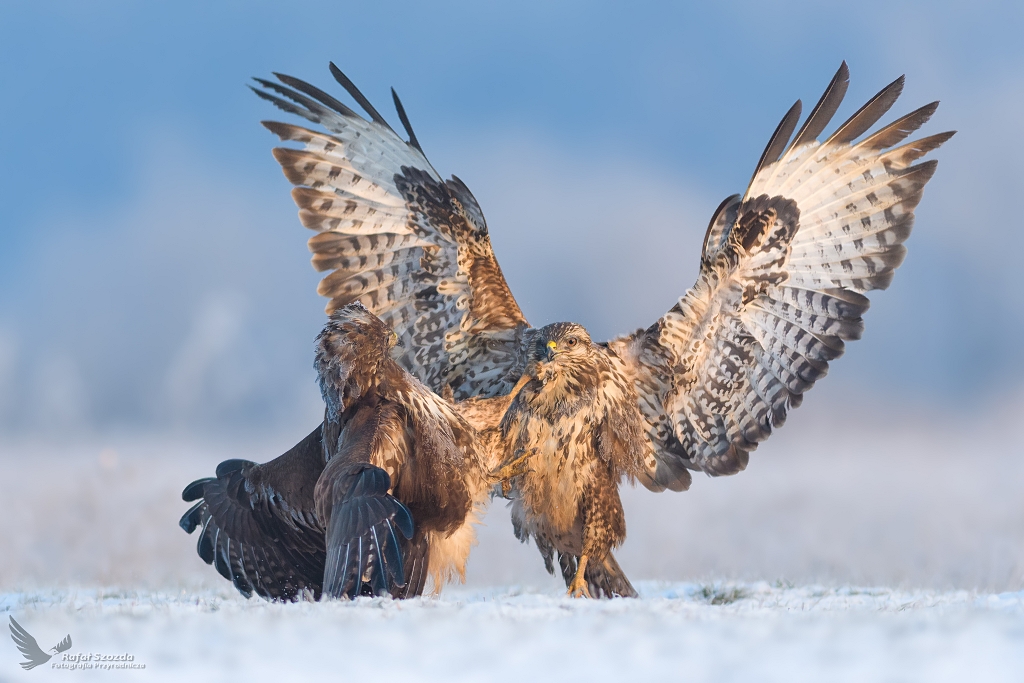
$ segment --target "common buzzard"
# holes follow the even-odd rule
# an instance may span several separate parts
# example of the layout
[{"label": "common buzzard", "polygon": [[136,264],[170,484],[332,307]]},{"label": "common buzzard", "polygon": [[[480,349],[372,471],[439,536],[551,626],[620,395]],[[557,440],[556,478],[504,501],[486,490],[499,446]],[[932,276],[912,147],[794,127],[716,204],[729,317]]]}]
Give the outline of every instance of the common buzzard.
[{"label": "common buzzard", "polygon": [[691,470],[719,476],[744,470],[749,456],[843,352],[845,341],[860,337],[870,289],[886,289],[903,258],[916,207],[937,163],[918,160],[953,136],[950,131],[904,143],[937,109],[932,102],[865,136],[894,103],[903,89],[903,77],[889,84],[823,141],[818,140],[846,95],[849,74],[845,61],[795,136],[802,109],[799,100],[785,115],[761,156],[746,192],[725,199],[712,217],[705,237],[697,283],[663,316],[648,328],[596,345],[579,325],[561,323],[537,330],[529,326],[501,274],[480,207],[464,183],[456,177],[444,181],[426,159],[397,95],[393,99],[409,141],[403,140],[341,71],[331,63],[332,75],[367,114],[369,121],[329,94],[296,78],[277,74],[277,81],[258,79],[257,95],[318,126],[317,130],[274,121],[263,124],[284,141],[299,144],[273,150],[294,190],[301,223],[317,233],[308,241],[316,270],[329,271],[317,290],[329,299],[328,312],[358,300],[392,327],[404,343],[398,362],[432,389],[461,399],[504,395],[525,370],[529,382],[513,403],[505,423],[516,529],[521,539],[534,538],[551,571],[555,553],[572,594],[633,595],[633,590],[609,552],[626,535],[617,486],[623,475],[634,476],[652,491],[687,489]]},{"label": "common buzzard", "polygon": [[[197,553],[248,597],[254,593],[271,600],[389,594],[397,598],[421,595],[429,575],[436,590],[454,578],[464,575],[467,556],[474,542],[473,524],[489,499],[500,454],[487,461],[477,442],[477,433],[448,402],[431,391],[390,358],[398,336],[357,301],[335,310],[317,339],[315,364],[326,408],[324,423],[281,457],[264,464],[231,459],[218,465],[215,477],[197,480],[183,490],[184,501],[198,501],[179,522],[188,534],[200,528]],[[495,407],[477,406],[473,417],[495,430],[511,399],[494,398]]]}]

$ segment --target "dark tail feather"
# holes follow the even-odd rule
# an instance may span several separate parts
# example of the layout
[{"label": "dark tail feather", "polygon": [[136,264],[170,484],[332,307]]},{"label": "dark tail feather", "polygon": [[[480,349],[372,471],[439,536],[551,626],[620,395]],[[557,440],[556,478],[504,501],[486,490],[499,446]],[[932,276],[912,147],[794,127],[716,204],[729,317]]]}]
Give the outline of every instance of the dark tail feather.
[{"label": "dark tail feather", "polygon": [[419,532],[413,535],[411,539],[403,538],[399,539],[405,559],[405,586],[394,585],[391,589],[392,596],[396,598],[410,598],[422,595],[425,586],[429,561],[429,547],[425,533]]},{"label": "dark tail feather", "polygon": [[637,598],[638,594],[618,564],[613,555],[609,551],[601,564],[588,563],[585,574],[592,596]]},{"label": "dark tail feather", "polygon": [[[413,536],[414,528],[412,517],[404,505],[388,493],[391,485],[387,471],[367,463],[346,464],[332,459],[318,483],[318,495],[328,497],[324,506],[329,512],[326,535],[327,557],[324,576],[323,594],[337,598],[361,595],[364,582],[369,583],[370,594],[383,595],[405,585],[405,571],[395,530],[407,539]],[[323,492],[319,492],[320,485],[327,478]]]},{"label": "dark tail feather", "polygon": [[[602,562],[589,561],[585,571],[585,575],[592,598],[598,598],[629,597],[634,598],[639,596],[612,555],[609,551]],[[575,555],[564,553],[558,553],[558,559],[562,575],[567,587],[571,585],[578,566],[578,559]]]}]

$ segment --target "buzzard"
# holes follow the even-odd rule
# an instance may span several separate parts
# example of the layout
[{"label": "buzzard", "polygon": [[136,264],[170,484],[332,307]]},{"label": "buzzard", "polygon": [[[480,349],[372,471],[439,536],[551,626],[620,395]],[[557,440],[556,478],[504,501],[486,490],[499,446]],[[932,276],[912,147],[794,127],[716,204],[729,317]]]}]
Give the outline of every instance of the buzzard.
[{"label": "buzzard", "polygon": [[429,388],[462,399],[508,395],[520,375],[527,384],[513,397],[495,443],[505,450],[504,486],[513,496],[513,520],[520,540],[534,539],[552,573],[555,554],[572,594],[631,595],[635,593],[610,552],[626,535],[617,486],[623,477],[634,477],[652,491],[687,489],[694,470],[720,477],[745,469],[749,456],[843,352],[845,342],[860,337],[870,290],[887,288],[904,257],[916,207],[937,163],[920,159],[954,135],[948,132],[904,142],[936,112],[935,101],[869,133],[902,92],[903,76],[888,85],[823,140],[819,140],[846,94],[850,74],[844,61],[802,126],[800,101],[785,114],[761,156],[746,191],[725,199],[714,213],[705,236],[697,282],[667,313],[648,327],[605,343],[594,343],[582,327],[567,322],[532,329],[509,290],[493,252],[481,208],[461,179],[443,180],[426,159],[397,94],[392,97],[408,140],[402,139],[337,66],[329,65],[333,76],[368,116],[364,118],[333,96],[299,79],[276,73],[276,80],[257,79],[256,94],[316,127],[266,121],[263,125],[290,145],[273,151],[293,189],[301,223],[316,233],[308,240],[315,269],[327,272],[317,291],[329,299],[328,312],[358,300],[393,328],[403,343],[397,361]]},{"label": "buzzard", "polygon": [[[198,501],[179,522],[188,534],[200,528],[197,552],[247,597],[254,593],[271,600],[389,594],[397,598],[421,595],[429,575],[437,591],[447,581],[464,574],[466,558],[475,538],[473,527],[496,479],[490,474],[497,461],[486,463],[474,430],[447,401],[436,395],[390,357],[398,336],[357,301],[335,310],[317,339],[315,365],[326,407],[324,423],[281,457],[264,464],[232,459],[218,465],[215,477],[197,480],[183,490],[184,501]],[[490,415],[493,431],[511,399],[496,397],[494,409],[478,406],[473,416]]]}]

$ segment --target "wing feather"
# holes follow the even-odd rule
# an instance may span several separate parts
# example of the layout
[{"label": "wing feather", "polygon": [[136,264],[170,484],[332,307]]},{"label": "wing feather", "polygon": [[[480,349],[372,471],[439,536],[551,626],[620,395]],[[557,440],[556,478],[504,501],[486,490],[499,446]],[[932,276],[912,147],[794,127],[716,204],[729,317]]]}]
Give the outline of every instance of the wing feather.
[{"label": "wing feather", "polygon": [[792,144],[791,150],[809,142],[815,142],[833,117],[845,96],[849,83],[849,70],[847,64],[843,61],[827,88],[795,137]]},{"label": "wing feather", "polygon": [[778,161],[788,144],[801,115],[802,103],[798,99],[787,112],[776,128],[755,168],[751,181],[766,167]]},{"label": "wing feather", "polygon": [[195,481],[183,490],[184,501],[199,501],[181,518],[180,525],[189,534],[200,528],[197,551],[203,561],[212,565],[247,598],[255,593],[267,599],[291,601],[301,599],[307,591],[315,597],[320,596],[324,566],[324,531],[315,512],[313,488],[324,465],[321,431],[320,427],[279,458],[261,465],[243,460],[227,460],[218,466],[215,477]]},{"label": "wing feather", "polygon": [[846,341],[860,338],[869,301],[863,293],[888,286],[907,252],[903,244],[913,229],[914,210],[936,168],[936,161],[917,161],[953,136],[951,131],[900,144],[933,116],[938,103],[923,106],[857,141],[890,109],[903,90],[903,77],[891,82],[820,144],[817,139],[838,108],[850,76],[844,62],[789,147],[779,153],[780,143],[792,130],[789,114],[773,136],[742,201],[730,197],[716,212],[706,235],[698,283],[654,326],[609,344],[625,361],[640,393],[640,405],[657,450],[658,467],[671,463],[715,475],[730,474],[745,468],[750,452],[786,419],[789,410],[801,404],[803,395],[828,372],[828,363],[842,355]]},{"label": "wing feather", "polygon": [[256,79],[256,93],[285,111],[323,127],[322,131],[274,121],[263,124],[283,141],[297,143],[301,148],[281,147],[273,151],[287,179],[296,187],[292,192],[303,225],[318,233],[308,241],[315,269],[327,273],[317,291],[330,299],[327,313],[358,300],[393,327],[403,341],[402,365],[436,392],[451,386],[457,398],[503,394],[511,387],[507,377],[518,361],[515,340],[527,323],[509,289],[494,255],[482,211],[466,185],[458,177],[444,182],[427,161],[396,93],[392,97],[410,142],[401,139],[368,100],[334,64],[329,65],[333,76],[370,117],[367,121],[331,95],[297,78],[275,73],[278,80]]}]

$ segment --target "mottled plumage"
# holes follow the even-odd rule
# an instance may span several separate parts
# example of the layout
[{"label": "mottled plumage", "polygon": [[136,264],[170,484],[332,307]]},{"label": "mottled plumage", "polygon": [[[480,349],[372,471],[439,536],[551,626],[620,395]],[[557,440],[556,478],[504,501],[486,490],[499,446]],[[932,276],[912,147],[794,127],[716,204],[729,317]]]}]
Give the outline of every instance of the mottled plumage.
[{"label": "mottled plumage", "polygon": [[337,80],[372,117],[368,122],[331,96],[297,79],[278,74],[279,83],[256,78],[263,89],[254,92],[285,110],[325,127],[327,134],[284,123],[264,122],[265,126],[283,140],[302,143],[302,149],[278,148],[273,151],[287,178],[298,187],[292,192],[302,224],[318,233],[308,240],[316,270],[331,272],[321,281],[318,292],[329,298],[328,313],[352,301],[360,301],[395,330],[405,345],[398,362],[437,392],[450,385],[456,398],[505,394],[517,377],[506,377],[516,363],[521,330],[528,326],[501,273],[492,249],[482,211],[467,187],[456,176],[444,182],[425,158],[418,144],[405,143],[383,120],[351,82],[332,64],[331,69]]},{"label": "mottled plumage", "polygon": [[[902,245],[911,232],[914,211],[937,162],[914,163],[950,138],[953,133],[940,133],[891,149],[926,122],[938,105],[928,104],[855,143],[892,106],[903,87],[903,77],[888,85],[821,144],[816,140],[845,94],[849,73],[844,63],[791,146],[784,147],[790,133],[773,137],[744,196],[727,199],[712,220],[705,241],[697,283],[669,312],[649,328],[611,342],[608,349],[623,359],[636,384],[661,469],[678,465],[715,475],[732,474],[745,468],[749,453],[784,421],[789,411],[844,351],[845,341],[860,338],[869,301],[862,293],[888,287],[907,250]],[[655,483],[672,488],[674,475],[654,472]]]},{"label": "mottled plumage", "polygon": [[318,337],[315,363],[326,408],[324,424],[286,454],[264,465],[234,459],[218,466],[216,477],[193,482],[183,493],[185,501],[200,501],[182,517],[181,526],[189,533],[202,526],[197,552],[247,596],[256,593],[268,599],[295,600],[304,595],[342,597],[366,593],[407,597],[421,594],[429,575],[436,591],[448,581],[464,575],[466,558],[474,540],[473,524],[488,499],[494,480],[477,444],[475,432],[450,403],[430,391],[389,356],[397,335],[357,302],[336,310]]},{"label": "mottled plumage", "polygon": [[[844,62],[799,131],[800,101],[787,112],[761,156],[746,192],[723,200],[707,228],[697,283],[654,325],[599,346],[587,341],[586,364],[550,362],[537,357],[537,339],[551,341],[570,327],[529,328],[507,286],[492,252],[481,209],[461,180],[442,181],[427,161],[396,96],[395,101],[411,141],[403,141],[333,64],[334,76],[370,117],[369,122],[327,94],[297,79],[278,75],[280,83],[260,80],[262,97],[327,129],[323,133],[278,123],[264,124],[284,140],[302,143],[303,149],[278,148],[274,153],[292,184],[303,224],[319,232],[310,241],[316,268],[334,270],[320,285],[333,307],[358,299],[394,327],[407,346],[399,361],[436,392],[452,391],[457,398],[502,396],[525,370],[531,382],[512,403],[504,433],[486,432],[481,441],[534,468],[513,478],[520,535],[534,536],[550,570],[555,552],[567,581],[582,564],[591,590],[629,595],[621,581],[601,584],[600,570],[619,577],[618,565],[586,565],[586,547],[599,559],[625,536],[616,486],[622,475],[637,477],[649,490],[683,490],[690,485],[690,469],[718,476],[743,470],[750,455],[843,352],[845,341],[860,337],[869,290],[886,288],[903,258],[916,206],[937,162],[918,160],[953,136],[948,132],[900,144],[932,116],[938,103],[929,104],[860,139],[887,112],[902,91],[903,77],[892,82],[823,141],[818,140],[845,96],[849,73]],[[642,437],[634,438],[638,415]]]},{"label": "mottled plumage", "polygon": [[636,594],[609,552],[625,539],[625,518],[617,490],[623,475],[631,479],[645,473],[645,462],[654,459],[633,385],[606,351],[594,345],[584,328],[572,323],[557,323],[538,330],[527,356],[527,376],[531,378],[516,395],[500,426],[507,460],[523,458],[525,473],[515,477],[512,516],[517,537],[524,541],[534,537],[551,567],[551,549],[557,552],[564,572],[568,562],[574,570],[565,577],[571,584],[577,558],[589,557],[586,577],[592,593],[601,594],[605,577],[611,576],[622,586],[611,594],[632,596]]}]

